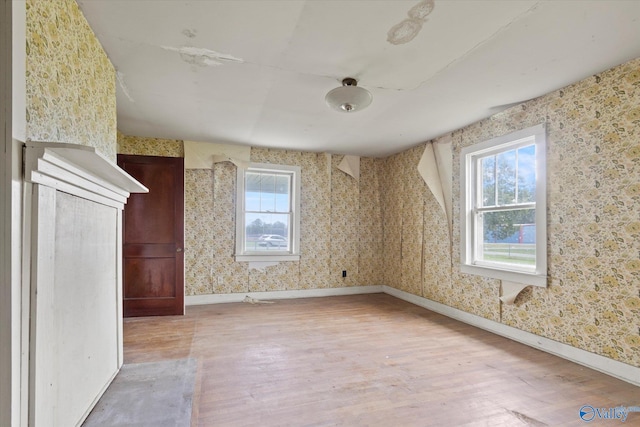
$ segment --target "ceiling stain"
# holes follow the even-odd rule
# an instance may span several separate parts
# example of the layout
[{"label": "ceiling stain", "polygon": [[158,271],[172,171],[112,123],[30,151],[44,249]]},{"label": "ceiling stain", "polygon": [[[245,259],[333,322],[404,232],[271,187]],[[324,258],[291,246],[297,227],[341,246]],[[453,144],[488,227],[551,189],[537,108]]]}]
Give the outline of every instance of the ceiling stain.
[{"label": "ceiling stain", "polygon": [[182,34],[189,38],[195,38],[197,34],[197,30],[195,29],[184,29],[182,32]]},{"label": "ceiling stain", "polygon": [[217,52],[209,49],[186,46],[181,47],[161,46],[161,48],[170,51],[178,52],[181,56],[182,60],[192,65],[195,65],[200,67],[217,66],[221,65],[226,62],[231,62],[242,63],[245,61],[231,55]]},{"label": "ceiling stain", "polygon": [[396,45],[408,43],[415,38],[422,28],[423,24],[427,21],[427,16],[432,12],[435,7],[435,3],[434,0],[423,0],[408,11],[408,18],[393,26],[388,32],[387,41],[391,44]]}]

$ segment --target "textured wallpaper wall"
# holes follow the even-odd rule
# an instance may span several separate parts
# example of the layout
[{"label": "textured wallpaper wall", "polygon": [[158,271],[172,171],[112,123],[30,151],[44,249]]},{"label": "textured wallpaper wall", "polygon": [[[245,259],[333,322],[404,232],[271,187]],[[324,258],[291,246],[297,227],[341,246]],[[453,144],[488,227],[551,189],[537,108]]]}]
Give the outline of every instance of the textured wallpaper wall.
[{"label": "textured wallpaper wall", "polygon": [[[384,196],[385,238],[385,284],[493,320],[636,366],[640,364],[640,58],[452,133],[454,154],[453,165],[454,238],[452,253],[448,250],[446,221],[441,210],[415,171],[423,148],[416,148],[386,159]],[[546,121],[548,130],[548,240],[549,288],[526,289],[513,306],[499,304],[499,281],[459,273],[460,215],[460,148]]]},{"label": "textured wallpaper wall", "polygon": [[108,158],[115,161],[116,151],[116,113],[115,70],[74,0],[45,1],[41,0],[26,0],[26,136],[28,140],[71,143],[92,146]]},{"label": "textured wallpaper wall", "polygon": [[[381,160],[361,158],[361,177],[359,182],[336,168],[343,156],[328,156],[324,154],[251,148],[251,162],[296,165],[301,167],[301,258],[299,262],[285,262],[263,269],[250,269],[247,262],[235,262],[235,220],[236,166],[227,162],[215,164],[211,170],[187,169],[185,173],[185,291],[187,295],[304,289],[311,289],[382,284],[382,213],[380,195]],[[183,141],[128,136],[118,133],[118,153],[177,157],[184,156]],[[342,278],[342,270],[347,270],[347,278]]]},{"label": "textured wallpaper wall", "polygon": [[[306,289],[383,284],[635,366],[640,364],[640,58],[452,133],[453,145],[453,246],[450,242],[446,217],[415,169],[425,147],[419,146],[385,159],[361,159],[361,178],[359,183],[335,168],[342,156],[332,156],[330,175],[327,155],[253,148],[251,161],[300,165],[302,169],[302,261],[285,263],[264,270],[248,270],[248,264],[233,261],[235,216],[235,167],[228,163],[216,164],[212,170],[186,170],[186,291],[188,295],[289,289]],[[548,130],[548,216],[549,288],[526,288],[513,306],[499,304],[499,281],[459,273],[459,170],[460,148],[546,121]],[[129,154],[182,155],[181,142],[122,136],[120,147]],[[346,280],[340,277],[341,270],[349,271]]]},{"label": "textured wallpaper wall", "polygon": [[[381,284],[382,263],[379,248],[382,244],[382,228],[379,192],[379,176],[374,159],[362,159],[360,182],[335,168],[342,156],[328,157],[324,154],[251,148],[251,162],[282,164],[301,166],[302,173],[301,194],[301,258],[299,262],[284,262],[261,269],[250,269],[247,262],[235,262],[235,203],[236,167],[229,163],[218,163],[210,170],[186,170],[185,224],[187,239],[185,257],[188,295],[220,293],[324,288]],[[342,270],[347,270],[347,278],[341,276]],[[329,174],[329,160],[332,166]]]},{"label": "textured wallpaper wall", "polygon": [[168,157],[184,157],[184,148],[182,140],[174,140],[155,138],[132,136],[128,136],[118,131],[117,134],[117,153],[121,154],[142,155]]}]

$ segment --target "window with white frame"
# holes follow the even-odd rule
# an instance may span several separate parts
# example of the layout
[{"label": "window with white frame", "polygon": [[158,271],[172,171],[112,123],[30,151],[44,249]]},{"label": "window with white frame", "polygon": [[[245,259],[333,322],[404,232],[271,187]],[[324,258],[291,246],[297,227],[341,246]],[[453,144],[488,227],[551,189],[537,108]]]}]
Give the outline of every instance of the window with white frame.
[{"label": "window with white frame", "polygon": [[466,147],[461,152],[461,271],[467,273],[538,286],[547,286],[546,225],[546,131],[544,123],[536,126]]},{"label": "window with white frame", "polygon": [[251,163],[248,168],[238,168],[237,177],[236,230],[236,261],[276,261],[299,260],[300,210],[300,167],[294,166]]}]

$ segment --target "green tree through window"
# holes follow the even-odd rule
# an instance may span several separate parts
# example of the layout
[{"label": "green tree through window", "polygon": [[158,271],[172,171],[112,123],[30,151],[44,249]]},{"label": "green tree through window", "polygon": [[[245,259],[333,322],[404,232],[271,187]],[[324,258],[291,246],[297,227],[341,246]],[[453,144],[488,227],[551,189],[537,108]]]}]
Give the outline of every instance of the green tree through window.
[{"label": "green tree through window", "polygon": [[504,240],[513,235],[526,225],[535,225],[535,209],[527,208],[516,208],[514,205],[535,201],[535,174],[531,174],[535,169],[535,144],[525,147],[481,158],[482,190],[481,207],[500,206],[512,206],[511,208],[483,214],[483,230],[485,242],[496,242]]}]

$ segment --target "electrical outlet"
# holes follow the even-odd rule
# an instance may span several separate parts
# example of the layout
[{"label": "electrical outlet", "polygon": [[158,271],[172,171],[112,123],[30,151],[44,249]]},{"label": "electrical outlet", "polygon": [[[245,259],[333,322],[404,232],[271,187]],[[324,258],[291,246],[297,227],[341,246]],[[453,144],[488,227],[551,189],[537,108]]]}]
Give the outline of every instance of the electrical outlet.
[{"label": "electrical outlet", "polygon": [[347,277],[347,272],[348,271],[344,270],[342,272],[342,277],[345,278]]},{"label": "electrical outlet", "polygon": [[218,286],[222,286],[224,283],[223,277],[222,276],[218,276],[217,281]]}]

